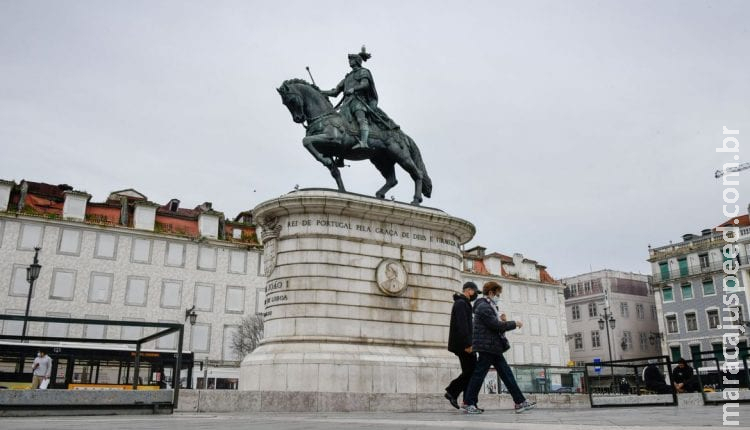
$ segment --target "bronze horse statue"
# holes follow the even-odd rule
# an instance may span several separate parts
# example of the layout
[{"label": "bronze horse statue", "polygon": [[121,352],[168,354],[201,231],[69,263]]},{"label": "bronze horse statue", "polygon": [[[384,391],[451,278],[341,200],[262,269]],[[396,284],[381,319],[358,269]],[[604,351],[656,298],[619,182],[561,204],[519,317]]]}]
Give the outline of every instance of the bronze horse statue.
[{"label": "bronze horse statue", "polygon": [[371,131],[369,141],[369,148],[352,148],[357,142],[358,130],[334,109],[327,96],[323,95],[318,87],[301,79],[292,79],[283,82],[277,90],[296,123],[306,124],[306,135],[303,139],[303,146],[320,162],[329,169],[337,184],[339,191],[345,191],[339,168],[344,166],[344,160],[362,160],[369,159],[387,181],[375,194],[378,198],[385,198],[385,193],[396,185],[395,164],[399,165],[414,179],[415,189],[412,204],[418,205],[423,201],[422,196],[430,198],[432,190],[431,180],[428,175],[419,150],[415,142],[398,128],[388,129],[375,125]]}]

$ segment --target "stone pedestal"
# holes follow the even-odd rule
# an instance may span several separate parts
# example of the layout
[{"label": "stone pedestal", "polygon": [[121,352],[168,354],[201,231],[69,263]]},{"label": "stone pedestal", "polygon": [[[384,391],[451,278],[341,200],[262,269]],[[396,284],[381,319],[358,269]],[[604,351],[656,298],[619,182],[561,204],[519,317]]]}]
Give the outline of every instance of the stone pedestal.
[{"label": "stone pedestal", "polygon": [[351,194],[325,190],[301,190],[261,204],[254,209],[254,216],[261,226],[264,245],[264,269],[268,278],[266,286],[265,333],[263,343],[242,361],[239,390],[318,392],[385,393],[439,393],[459,370],[457,358],[446,350],[453,292],[461,290],[460,246],[470,240],[476,231],[472,224],[438,210]]}]

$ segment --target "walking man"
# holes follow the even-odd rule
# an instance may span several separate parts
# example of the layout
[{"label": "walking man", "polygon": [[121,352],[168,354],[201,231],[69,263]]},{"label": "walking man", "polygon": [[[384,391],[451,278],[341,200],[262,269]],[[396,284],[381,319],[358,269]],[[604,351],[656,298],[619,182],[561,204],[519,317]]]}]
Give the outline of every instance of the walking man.
[{"label": "walking man", "polygon": [[455,409],[459,409],[458,396],[465,391],[476,365],[476,356],[472,349],[472,320],[473,316],[471,303],[478,297],[479,291],[477,285],[471,281],[464,283],[462,294],[453,294],[454,303],[452,308],[448,344],[448,350],[456,355],[460,362],[462,373],[445,388],[445,397]]},{"label": "walking man", "polygon": [[478,414],[484,411],[477,407],[478,395],[482,385],[490,367],[493,366],[514,400],[516,413],[520,413],[535,407],[537,403],[527,401],[520,390],[503,354],[510,347],[504,333],[507,331],[522,327],[522,321],[505,321],[504,314],[500,314],[496,304],[503,288],[497,282],[489,281],[483,285],[482,293],[484,297],[477,300],[474,306],[474,318],[472,347],[474,351],[478,352],[478,361],[464,396],[465,411],[470,414]]},{"label": "walking man", "polygon": [[34,359],[32,367],[33,373],[31,389],[38,389],[44,380],[48,381],[51,375],[52,363],[51,359],[44,350],[40,349],[36,358]]}]

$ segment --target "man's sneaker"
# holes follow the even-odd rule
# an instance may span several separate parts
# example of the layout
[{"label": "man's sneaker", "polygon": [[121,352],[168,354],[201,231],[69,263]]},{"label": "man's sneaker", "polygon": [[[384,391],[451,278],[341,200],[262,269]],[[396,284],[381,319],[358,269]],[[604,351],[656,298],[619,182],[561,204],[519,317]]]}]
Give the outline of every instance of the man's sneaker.
[{"label": "man's sneaker", "polygon": [[450,403],[454,408],[458,409],[460,408],[457,401],[457,398],[452,395],[448,392],[446,391],[445,395],[444,396]]},{"label": "man's sneaker", "polygon": [[469,405],[463,410],[468,414],[480,414],[484,411],[483,410],[478,408],[474,405]]},{"label": "man's sneaker", "polygon": [[536,402],[531,402],[527,400],[519,404],[515,404],[515,413],[521,413],[532,409],[536,407]]}]

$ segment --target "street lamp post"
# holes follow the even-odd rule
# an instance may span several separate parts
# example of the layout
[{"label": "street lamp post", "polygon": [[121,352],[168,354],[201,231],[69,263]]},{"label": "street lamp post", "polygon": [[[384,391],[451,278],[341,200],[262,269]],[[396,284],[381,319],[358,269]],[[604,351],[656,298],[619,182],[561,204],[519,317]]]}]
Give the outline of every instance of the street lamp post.
[{"label": "street lamp post", "polygon": [[599,330],[606,329],[607,340],[608,346],[609,358],[611,369],[612,384],[614,385],[614,367],[612,363],[612,351],[611,347],[610,334],[609,332],[610,328],[614,330],[616,323],[616,321],[612,314],[608,312],[609,308],[605,306],[603,309],[604,313],[603,318],[602,317],[598,320]]},{"label": "street lamp post", "polygon": [[35,253],[33,262],[27,269],[27,280],[29,283],[29,287],[25,315],[22,332],[22,341],[25,341],[26,335],[27,325],[30,308],[30,303],[32,295],[34,283],[39,276],[40,272],[42,266],[38,263],[38,254],[41,248],[39,247],[35,247]]}]

